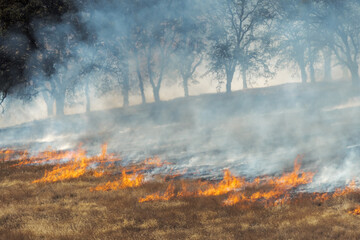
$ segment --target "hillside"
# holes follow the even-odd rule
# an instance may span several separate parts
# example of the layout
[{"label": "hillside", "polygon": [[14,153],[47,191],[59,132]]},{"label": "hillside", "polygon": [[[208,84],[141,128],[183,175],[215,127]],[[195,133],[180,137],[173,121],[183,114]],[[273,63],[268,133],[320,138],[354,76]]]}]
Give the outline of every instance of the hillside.
[{"label": "hillside", "polygon": [[[135,162],[157,154],[162,159],[175,163],[178,168],[189,168],[197,172],[200,168],[203,176],[216,177],[210,170],[229,167],[239,173],[250,177],[262,174],[277,174],[281,169],[291,166],[295,157],[299,154],[304,154],[305,167],[320,168],[326,164],[328,170],[334,167],[343,172],[326,184],[332,187],[339,183],[343,183],[349,176],[344,177],[349,169],[349,162],[342,171],[341,164],[349,160],[351,169],[355,163],[349,157],[360,142],[360,128],[358,124],[360,109],[357,105],[358,90],[349,85],[335,83],[329,84],[319,83],[306,85],[292,84],[234,92],[230,95],[224,94],[210,94],[155,103],[83,114],[69,115],[62,118],[53,118],[35,121],[0,130],[1,138],[0,143],[2,147],[26,148],[36,152],[50,146],[56,149],[74,149],[80,144],[92,154],[99,152],[101,143],[108,143],[109,151],[119,153],[126,162]],[[318,182],[327,180],[328,172],[320,172]],[[192,171],[188,169],[188,175],[191,176]]]}]

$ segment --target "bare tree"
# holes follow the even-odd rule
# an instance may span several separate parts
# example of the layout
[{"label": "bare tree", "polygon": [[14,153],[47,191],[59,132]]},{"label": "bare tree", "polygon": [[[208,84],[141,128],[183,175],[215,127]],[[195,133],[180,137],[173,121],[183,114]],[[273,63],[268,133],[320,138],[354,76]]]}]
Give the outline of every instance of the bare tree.
[{"label": "bare tree", "polygon": [[276,40],[277,43],[279,60],[278,61],[278,66],[285,66],[294,63],[300,71],[301,75],[301,82],[306,83],[308,79],[308,75],[306,70],[308,63],[307,53],[308,53],[309,44],[307,32],[307,12],[305,8],[305,3],[294,0],[288,1],[285,0],[276,2],[276,11],[277,21],[276,34],[278,38]]},{"label": "bare tree", "polygon": [[333,35],[333,38],[329,38],[331,48],[340,64],[346,66],[350,72],[353,84],[360,84],[359,71],[359,66],[360,40],[360,23],[358,20],[360,17],[360,3],[357,1],[336,1],[324,1],[324,6],[325,4],[327,17],[324,16],[325,21],[322,27],[326,27]]},{"label": "bare tree", "polygon": [[[215,16],[210,16],[213,20],[211,26],[212,26],[210,38],[212,43],[209,54],[210,58],[210,62],[209,66],[211,72],[215,73],[218,78],[226,77],[226,92],[231,92],[231,87],[235,71],[239,67],[243,72],[244,77],[251,64],[257,62],[258,57],[254,57],[256,50],[259,54],[262,49],[256,48],[257,42],[261,39],[260,34],[262,34],[261,27],[265,27],[267,20],[271,18],[268,2],[263,0],[223,0],[218,2],[219,5],[213,11]],[[244,86],[247,87],[245,77]]]},{"label": "bare tree", "polygon": [[208,27],[204,17],[205,13],[204,12],[203,5],[197,4],[193,0],[191,9],[187,9],[183,17],[181,15],[178,30],[178,47],[174,55],[173,62],[174,67],[178,73],[180,75],[185,97],[189,97],[189,84],[195,84],[199,82],[196,79],[196,72],[199,67],[202,63],[205,56],[207,31]]},{"label": "bare tree", "polygon": [[171,55],[175,52],[176,44],[176,40],[177,33],[175,29],[176,27],[176,20],[170,21],[166,19],[156,24],[149,28],[147,33],[148,35],[147,44],[144,50],[144,54],[146,61],[147,70],[147,74],[150,84],[152,88],[155,102],[160,102],[160,89],[163,82],[165,73],[169,70],[168,67],[171,59]]}]

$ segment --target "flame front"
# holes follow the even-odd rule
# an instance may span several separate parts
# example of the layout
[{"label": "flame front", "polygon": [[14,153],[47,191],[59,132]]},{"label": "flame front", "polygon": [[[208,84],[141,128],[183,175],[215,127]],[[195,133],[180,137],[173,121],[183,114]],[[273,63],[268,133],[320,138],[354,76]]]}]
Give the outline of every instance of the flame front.
[{"label": "flame front", "polygon": [[334,192],[333,197],[343,196],[357,191],[359,190],[356,185],[355,180],[353,180],[349,183],[350,184],[343,189],[343,190],[339,188],[335,190],[335,194]]},{"label": "flame front", "polygon": [[137,187],[143,184],[144,176],[141,174],[133,173],[135,174],[127,174],[125,170],[124,171],[123,169],[122,174],[120,179],[112,182],[108,181],[106,184],[97,186],[98,187],[92,188],[91,187],[90,191],[102,191],[117,190],[126,188],[131,187]]},{"label": "flame front", "polygon": [[[159,200],[166,201],[174,198],[199,197],[218,196],[225,195],[225,200],[222,201],[224,205],[229,206],[238,204],[245,207],[255,203],[260,203],[267,207],[272,206],[282,205],[291,201],[291,196],[300,199],[302,195],[296,194],[296,191],[291,191],[299,186],[311,183],[315,174],[314,172],[306,172],[301,170],[301,165],[298,161],[299,157],[294,161],[294,167],[292,172],[288,173],[284,173],[279,177],[258,177],[253,180],[248,182],[242,177],[238,177],[232,174],[228,169],[224,171],[224,176],[222,180],[218,182],[202,180],[192,180],[188,181],[184,180],[177,181],[176,178],[186,173],[186,169],[179,172],[173,172],[173,168],[170,168],[169,176],[159,175],[160,179],[169,183],[165,191],[160,191],[138,199],[138,202],[159,201]],[[51,171],[45,171],[44,177],[32,181],[32,183],[47,183],[60,181],[77,178],[91,171],[91,176],[99,178],[100,177],[109,176],[111,170],[115,169],[115,162],[120,161],[120,158],[112,154],[107,154],[107,145],[103,144],[100,155],[88,157],[86,151],[80,147],[75,151],[55,151],[50,148],[31,157],[27,150],[16,150],[8,149],[0,150],[0,158],[3,162],[7,161],[18,160],[18,163],[11,165],[14,167],[30,164],[56,164]],[[97,186],[90,189],[90,191],[107,191],[138,187],[145,184],[145,176],[147,173],[150,177],[154,177],[149,170],[160,168],[171,163],[165,161],[161,161],[159,157],[145,159],[143,162],[126,166],[121,166],[121,175],[116,179]],[[353,179],[349,185],[342,189],[337,189],[332,193],[315,193],[305,195],[314,202],[324,202],[330,199],[360,191]],[[360,215],[360,206],[348,213],[356,215]]]},{"label": "flame front", "polygon": [[222,195],[232,191],[238,190],[244,186],[246,181],[242,178],[238,178],[232,175],[231,174],[229,170],[225,170],[224,173],[224,179],[220,182],[217,184],[205,184],[206,188],[205,190],[199,190],[197,194],[200,196],[213,196]]},{"label": "flame front", "polygon": [[[107,154],[107,146],[105,143],[102,147],[102,151],[99,156],[89,157],[86,156],[86,151],[80,148],[74,152],[67,151],[58,153],[55,151],[47,151],[40,153],[26,161],[20,161],[20,163],[15,165],[20,165],[32,163],[37,163],[37,164],[45,162],[52,160],[58,161],[68,159],[68,162],[63,164],[59,163],[50,171],[46,171],[44,176],[40,179],[34,180],[33,183],[50,182],[62,181],[62,180],[78,178],[86,173],[90,165],[93,164],[97,164],[100,169],[104,163],[109,162],[119,161],[120,159],[113,156]],[[93,176],[97,177],[101,177],[104,173],[103,172],[95,171]]]},{"label": "flame front", "polygon": [[[235,194],[230,195],[223,203],[226,205],[233,205],[241,201],[244,202],[255,202],[261,200],[266,201],[273,200],[271,205],[280,205],[285,203],[288,198],[288,191],[300,185],[311,183],[315,173],[311,172],[301,172],[300,170],[301,166],[298,162],[299,156],[294,162],[294,170],[290,173],[285,173],[280,177],[274,177],[267,181],[262,184],[264,186],[268,185],[272,188],[267,191],[258,191],[254,193],[247,197],[243,193]],[[260,181],[257,177],[253,183],[248,183],[247,186],[255,186],[261,187]]]},{"label": "flame front", "polygon": [[165,192],[163,194],[157,193],[149,195],[143,198],[140,198],[139,201],[140,203],[143,202],[159,200],[169,200],[174,197],[175,197],[175,192],[174,194],[175,189],[175,185],[174,187],[173,183],[170,183],[167,188]]},{"label": "flame front", "polygon": [[[274,177],[268,180],[263,181],[259,178],[255,178],[253,182],[247,182],[244,178],[233,176],[229,170],[224,170],[224,179],[215,184],[208,181],[194,183],[190,186],[184,182],[181,183],[181,189],[175,195],[175,188],[172,182],[169,185],[163,196],[158,192],[139,199],[139,202],[162,200],[168,200],[175,197],[190,197],[215,196],[224,195],[230,193],[227,199],[223,201],[223,205],[233,205],[241,202],[252,203],[258,201],[262,201],[267,202],[268,205],[279,205],[283,204],[289,200],[288,191],[298,186],[312,182],[314,173],[310,172],[300,172],[301,165],[298,162],[298,157],[294,163],[294,170],[290,173],[285,173],[280,177]],[[268,191],[262,190],[256,191],[249,195],[245,195],[243,191],[246,187],[257,188],[270,188]],[[196,190],[190,191],[191,188]],[[323,199],[326,198],[324,194]]]}]

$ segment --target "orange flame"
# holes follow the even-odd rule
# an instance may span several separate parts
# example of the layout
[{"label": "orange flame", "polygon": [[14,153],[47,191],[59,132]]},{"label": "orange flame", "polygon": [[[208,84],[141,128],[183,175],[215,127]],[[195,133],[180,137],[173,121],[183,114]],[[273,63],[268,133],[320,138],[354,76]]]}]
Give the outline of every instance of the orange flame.
[{"label": "orange flame", "polygon": [[[275,177],[265,182],[264,185],[270,185],[272,189],[268,191],[258,191],[248,196],[241,192],[239,193],[231,193],[223,203],[226,205],[233,205],[241,201],[252,202],[260,200],[266,201],[273,200],[273,205],[278,205],[283,204],[289,200],[287,191],[300,185],[309,183],[313,180],[314,173],[310,172],[301,172],[300,169],[301,166],[296,159],[294,163],[294,170],[290,173],[285,173],[280,177]],[[199,183],[198,190],[194,191],[189,191],[187,186],[184,181],[180,184],[182,185],[181,190],[177,193],[176,197],[203,196],[214,196],[223,195],[232,192],[236,192],[248,186],[257,187],[261,186],[261,179],[256,177],[252,183],[246,182],[244,178],[233,176],[229,170],[225,170],[223,180],[215,184],[204,182]],[[160,193],[155,193],[140,199],[139,202],[159,200],[166,200],[166,198],[160,198]],[[171,187],[165,192],[169,194],[169,189],[171,189],[172,196],[175,196],[173,183],[169,183]]]},{"label": "orange flame", "polygon": [[315,173],[311,172],[302,172],[300,176],[300,172],[301,164],[298,163],[299,155],[298,157],[294,162],[294,168],[293,172],[289,173],[285,173],[279,178],[275,178],[270,180],[269,183],[273,185],[274,185],[275,188],[280,189],[289,189],[312,182],[313,176],[314,178]]},{"label": "orange flame", "polygon": [[3,162],[8,161],[10,160],[15,153],[15,151],[11,149],[2,149],[4,150],[0,150],[0,155]]},{"label": "orange flame", "polygon": [[352,180],[349,184],[348,186],[347,186],[342,190],[338,188],[339,189],[336,189],[333,195],[333,197],[343,196],[354,192],[359,191],[359,189],[356,185],[355,180]]},{"label": "orange flame", "polygon": [[[175,186],[172,180],[163,193],[159,192],[141,198],[137,201],[142,202],[160,200],[169,200],[176,197],[180,198],[189,197],[216,196],[228,194],[227,199],[222,202],[226,206],[244,203],[242,206],[248,206],[257,202],[262,203],[267,207],[281,205],[290,202],[290,190],[302,185],[307,184],[312,182],[315,173],[301,171],[301,164],[298,163],[299,157],[294,161],[294,167],[292,172],[288,173],[284,173],[279,177],[257,177],[251,182],[247,182],[244,178],[233,176],[229,170],[225,170],[223,180],[215,183],[210,181],[181,181],[181,187],[175,191]],[[75,151],[55,151],[50,148],[31,157],[27,150],[18,150],[6,149],[0,150],[0,158],[3,162],[8,161],[16,160],[20,161],[12,166],[18,166],[29,164],[57,163],[51,171],[46,171],[43,177],[32,182],[34,183],[49,182],[53,182],[77,178],[83,175],[90,170],[93,177],[101,177],[108,173],[109,167],[121,159],[112,154],[107,154],[107,145],[103,144],[100,155],[89,157],[86,155],[86,151],[80,148]],[[108,191],[141,186],[144,182],[145,178],[143,174],[146,170],[158,168],[171,163],[164,161],[163,163],[158,156],[151,158],[147,158],[142,162],[123,169],[120,178],[95,187],[90,189],[90,191]],[[349,185],[343,189],[337,188],[333,194],[329,193],[320,193],[306,194],[313,202],[324,202],[331,198],[342,196],[356,192],[360,192],[360,188],[356,186],[355,180],[352,180]],[[186,169],[181,172],[174,172],[171,168],[171,173],[163,178],[164,180],[173,179],[186,173]],[[355,209],[348,212],[355,215],[360,215],[360,206]],[[95,165],[97,170],[91,170]],[[302,195],[295,195],[300,199]],[[62,163],[65,159],[67,163]],[[245,192],[244,189],[250,190]]]},{"label": "orange flame", "polygon": [[123,170],[122,173],[121,177],[119,180],[111,182],[109,181],[105,184],[104,185],[100,185],[94,188],[91,188],[90,191],[102,191],[117,190],[132,187],[137,187],[141,185],[142,185],[144,177],[143,175],[135,173],[133,174],[127,174],[125,170]]},{"label": "orange flame", "polygon": [[224,173],[224,179],[220,182],[217,184],[206,184],[206,189],[204,190],[199,190],[197,194],[200,196],[213,196],[222,195],[232,191],[238,190],[244,186],[246,181],[242,178],[237,178],[231,174],[229,170],[225,170]]},{"label": "orange flame", "polygon": [[39,164],[48,162],[53,161],[59,161],[65,159],[69,159],[73,158],[76,153],[71,151],[59,151],[51,150],[49,147],[48,150],[41,152],[34,156],[30,157],[28,151],[25,151],[23,155],[19,158],[19,163],[12,165],[13,166],[18,166],[30,164]]},{"label": "orange flame", "polygon": [[[33,183],[62,181],[63,180],[77,178],[85,174],[88,169],[89,165],[94,163],[102,165],[106,162],[120,161],[120,159],[106,153],[107,149],[107,145],[105,143],[102,147],[102,152],[99,156],[89,157],[86,156],[86,151],[80,148],[76,152],[72,152],[68,151],[58,153],[54,151],[47,151],[40,153],[32,159],[36,159],[34,162],[30,157],[29,163],[37,163],[52,160],[58,160],[69,159],[68,163],[60,164],[56,165],[51,171],[46,171],[44,177],[40,179],[33,181]],[[97,177],[103,176],[103,172],[95,171],[93,175]],[[25,164],[25,161],[21,163],[21,164]]]},{"label": "orange flame", "polygon": [[156,157],[150,158],[145,159],[143,163],[148,166],[153,165],[153,167],[162,167],[164,165],[169,165],[170,163],[166,161],[162,161],[158,156],[154,156]]},{"label": "orange flame", "polygon": [[223,201],[223,204],[227,206],[234,205],[240,202],[241,201],[247,200],[246,196],[242,193],[238,194],[230,194],[228,198],[227,199]]},{"label": "orange flame", "polygon": [[358,215],[360,215],[360,206],[357,207],[357,208],[351,211],[348,211],[349,214]]},{"label": "orange flame", "polygon": [[[268,191],[258,191],[252,194],[247,198],[243,193],[230,195],[223,203],[226,205],[233,205],[241,201],[254,202],[260,200],[268,201],[272,199],[274,200],[272,205],[281,205],[285,203],[289,199],[287,191],[300,185],[309,183],[313,180],[314,173],[310,172],[300,172],[301,165],[298,162],[298,157],[294,163],[294,170],[290,173],[284,173],[281,177],[277,178],[273,178],[264,183],[272,186],[272,189]],[[246,184],[250,186],[255,186],[260,184],[260,179],[256,178],[252,183]],[[285,196],[281,198],[281,196]]]},{"label": "orange flame", "polygon": [[194,193],[193,192],[188,190],[188,186],[183,180],[181,183],[182,190],[177,193],[177,197],[189,197],[194,195]]},{"label": "orange flame", "polygon": [[8,149],[3,149],[1,150],[0,151],[0,158],[2,162],[10,161],[12,160],[21,159],[21,160],[25,157],[23,156],[27,156],[27,151]]},{"label": "orange flame", "polygon": [[100,172],[95,170],[93,174],[93,176],[99,178],[97,177],[102,177],[104,174],[104,172]]},{"label": "orange flame", "polygon": [[[124,168],[120,179],[113,181],[109,181],[104,185],[100,185],[94,188],[91,188],[90,191],[104,191],[117,190],[126,188],[131,187],[137,187],[143,184],[144,180],[144,175],[139,172],[157,167],[160,167],[166,164],[171,164],[165,161],[163,163],[158,156],[153,158],[148,158],[146,159],[142,162],[136,165],[129,167],[125,170]],[[95,176],[102,176],[103,174],[104,173],[99,173],[95,170],[94,175]],[[128,174],[125,172],[130,171],[135,173],[132,174]]]},{"label": "orange flame", "polygon": [[55,166],[52,171],[46,171],[44,177],[40,179],[33,181],[33,183],[46,182],[54,182],[63,180],[68,179],[77,178],[81,176],[86,172],[86,168],[88,167],[88,163],[85,161],[87,160],[83,153],[80,153],[80,156],[73,161],[70,162],[61,167],[59,166]]},{"label": "orange flame", "polygon": [[314,193],[315,198],[314,199],[315,202],[324,202],[330,199],[330,197],[328,193],[321,193],[323,194],[318,193]]},{"label": "orange flame", "polygon": [[175,196],[174,189],[175,191],[175,185],[174,187],[173,183],[170,183],[165,192],[161,196],[160,192],[146,196],[145,198],[140,198],[139,201],[140,203],[143,202],[159,200],[169,200]]}]

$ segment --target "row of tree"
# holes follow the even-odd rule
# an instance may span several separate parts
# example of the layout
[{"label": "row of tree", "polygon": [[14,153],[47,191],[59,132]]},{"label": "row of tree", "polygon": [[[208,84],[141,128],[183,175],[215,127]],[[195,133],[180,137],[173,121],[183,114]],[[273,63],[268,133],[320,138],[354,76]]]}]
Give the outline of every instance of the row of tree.
[{"label": "row of tree", "polygon": [[356,0],[315,0],[311,1],[287,0],[99,0],[56,0],[52,1],[40,0],[22,1],[18,0],[10,3],[6,1],[1,2],[0,89],[3,100],[9,92],[25,99],[41,94],[47,104],[49,116],[54,113],[54,102],[56,107],[56,115],[63,115],[66,100],[75,95],[80,88],[85,92],[86,102],[86,110],[90,111],[90,87],[96,88],[102,93],[119,89],[123,97],[124,106],[129,105],[129,95],[139,93],[144,104],[147,100],[145,93],[146,88],[151,87],[154,101],[160,101],[160,90],[164,83],[170,84],[181,80],[185,96],[189,96],[189,85],[198,81],[200,76],[210,75],[226,86],[226,92],[230,92],[235,73],[239,73],[246,89],[250,80],[260,77],[272,77],[280,69],[294,67],[300,71],[302,83],[315,82],[315,69],[322,65],[325,80],[331,80],[331,71],[334,66],[340,65],[349,70],[353,84],[359,84],[358,61],[360,50],[360,3]]}]

